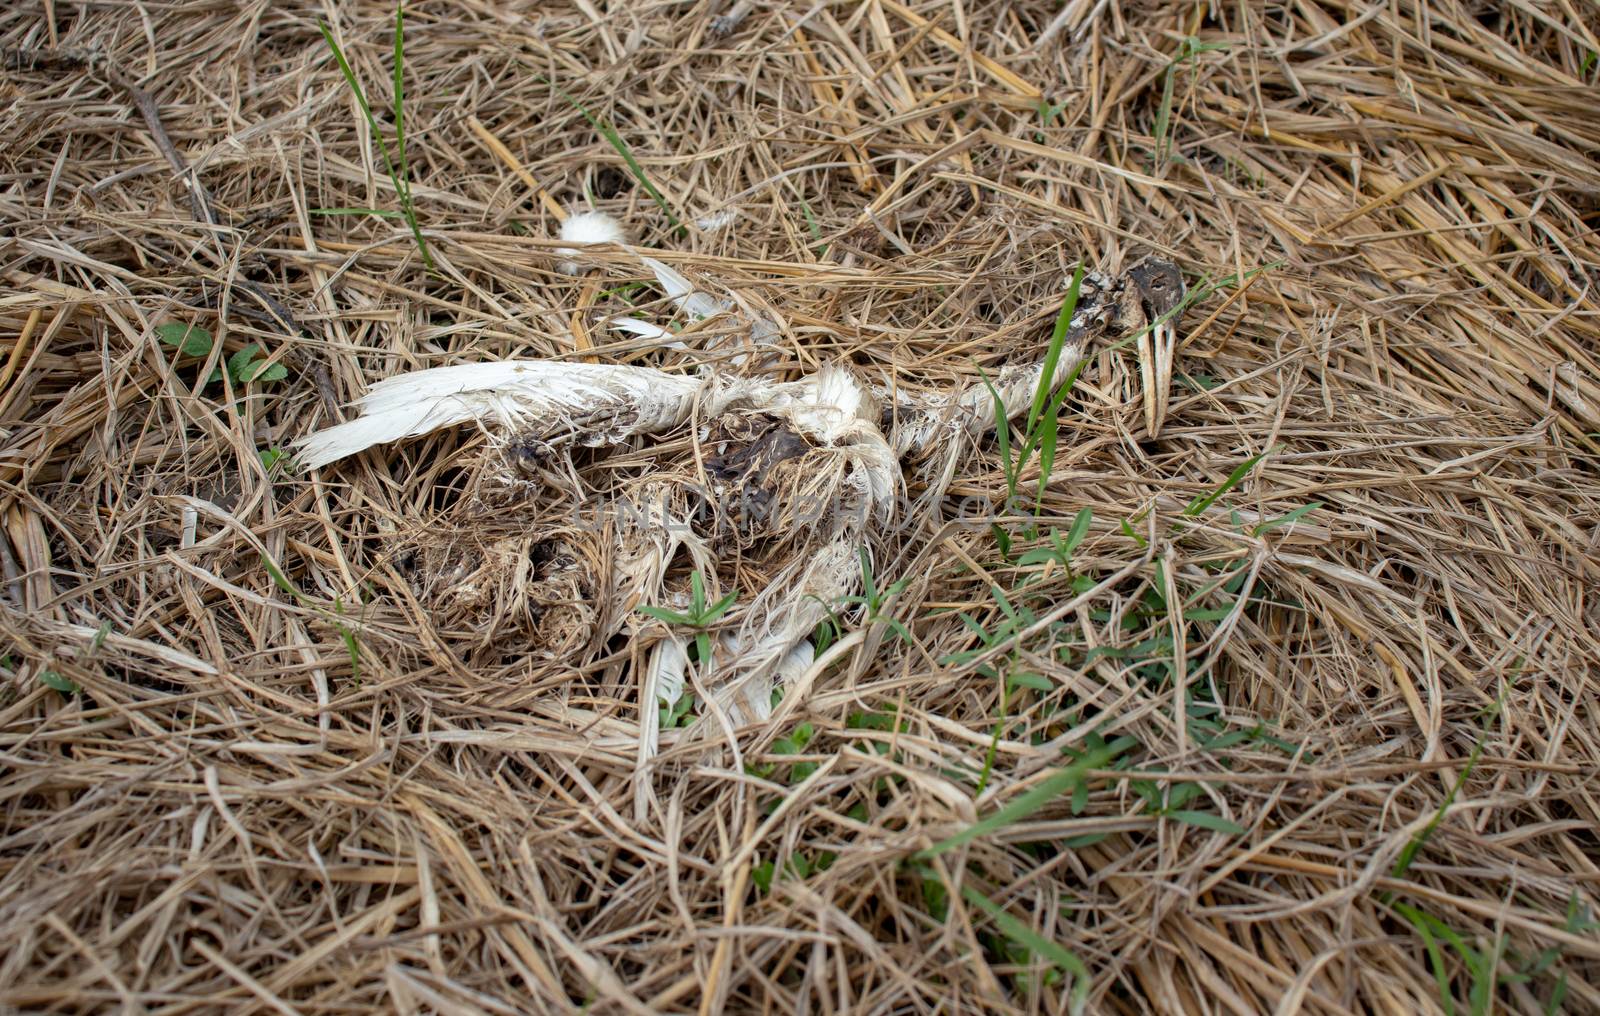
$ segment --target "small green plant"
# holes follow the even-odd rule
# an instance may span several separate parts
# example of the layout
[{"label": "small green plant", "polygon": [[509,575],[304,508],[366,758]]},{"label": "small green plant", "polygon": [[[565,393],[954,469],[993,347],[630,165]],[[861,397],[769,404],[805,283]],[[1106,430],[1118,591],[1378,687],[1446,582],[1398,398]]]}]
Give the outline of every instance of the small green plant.
[{"label": "small green plant", "polygon": [[[1066,107],[1066,103],[1053,103],[1041,96],[1036,104],[1036,111],[1043,126],[1047,128],[1055,126],[1058,119]],[[1040,131],[1034,131],[1034,138],[1037,143],[1044,144],[1047,139],[1045,134]]]},{"label": "small green plant", "polygon": [[341,598],[335,598],[333,611],[329,610],[307,597],[289,581],[287,577],[272,560],[263,553],[261,562],[275,584],[298,604],[315,611],[336,630],[351,662],[353,682],[359,686],[361,679],[361,649],[355,630],[344,623],[345,608]]},{"label": "small green plant", "polygon": [[916,854],[918,860],[929,860],[975,839],[1023,820],[1065,794],[1075,794],[1081,784],[1086,795],[1089,772],[1107,768],[1125,752],[1138,744],[1131,736],[1121,736],[1110,742],[1097,738],[1086,741],[1086,747],[1071,763],[1058,770],[993,813],[963,830]]},{"label": "small green plant", "polygon": [[[798,755],[803,753],[815,736],[815,729],[812,724],[803,722],[797,725],[792,733],[775,740],[771,750],[773,754],[784,755]],[[799,762],[791,765],[789,777],[791,784],[801,782],[818,769],[818,762]]]},{"label": "small green plant", "polygon": [[1071,988],[1068,993],[1068,1012],[1076,1016],[1085,1010],[1091,981],[1087,966],[1076,954],[1059,943],[1040,934],[1032,926],[1017,918],[969,883],[964,883],[961,888],[962,898],[986,914],[1014,948],[1005,950],[1014,958],[1030,964],[1035,956],[1049,963],[1055,972],[1071,979]]},{"label": "small green plant", "polygon": [[[983,792],[991,776],[1000,738],[1008,722],[1011,694],[1023,687],[1049,692],[1053,687],[1047,678],[1017,666],[1017,654],[1014,649],[998,667],[980,663],[976,670],[979,675],[996,681],[999,689],[997,715],[982,769],[978,775],[975,796]],[[1038,619],[1025,605],[1014,604],[998,584],[990,586],[990,594],[1003,616],[998,625],[990,629],[965,612],[957,614],[963,625],[979,639],[976,647],[946,656],[940,662],[957,665],[964,664],[1011,640]]]},{"label": "small green plant", "polygon": [[[287,370],[283,365],[269,362],[259,345],[252,342],[227,358],[224,364],[214,369],[206,380],[207,385],[222,380],[224,369],[235,385],[257,382],[269,382],[282,380],[287,377]],[[207,329],[195,324],[180,322],[166,322],[155,327],[155,332],[162,343],[179,351],[182,356],[201,358],[209,356],[215,344],[214,336]]]},{"label": "small green plant", "polygon": [[[1400,901],[1394,892],[1384,892],[1378,899],[1412,926],[1422,940],[1437,987],[1441,1006],[1448,1016],[1454,1016],[1455,1006],[1450,973],[1440,942],[1449,947],[1460,961],[1468,979],[1468,1003],[1474,1016],[1489,1013],[1495,990],[1500,981],[1498,970],[1505,945],[1503,939],[1497,939],[1492,949],[1486,952],[1468,941],[1465,936],[1422,909]],[[1427,824],[1413,836],[1402,850],[1391,869],[1391,878],[1405,878],[1419,853],[1433,836],[1479,761],[1487,741],[1489,727],[1503,706],[1503,698],[1498,700],[1485,711],[1482,731],[1476,741],[1461,772]]]},{"label": "small green plant", "polygon": [[[287,369],[282,364],[270,363],[262,354],[261,346],[250,343],[227,359],[226,368],[229,376],[237,385],[255,381],[279,381],[287,377]],[[209,381],[220,380],[220,374],[215,371]]]},{"label": "small green plant", "polygon": [[864,607],[867,625],[884,623],[908,644],[912,642],[911,634],[902,622],[883,613],[885,603],[903,591],[908,584],[908,579],[901,579],[880,590],[877,586],[868,553],[864,547],[858,549],[863,593],[841,598],[840,603]]},{"label": "small green plant", "polygon": [[[355,630],[341,621],[330,617],[345,649],[352,668],[352,682],[359,686],[361,682],[361,659],[360,646],[355,634]],[[345,608],[341,598],[335,597],[334,602],[335,614],[341,619],[345,614]]]},{"label": "small green plant", "polygon": [[[790,756],[802,754],[815,736],[815,728],[811,723],[801,722],[787,735],[775,739],[768,753],[779,756]],[[816,771],[818,764],[814,762],[798,762],[790,764],[787,782],[792,785],[802,781]],[[746,766],[747,772],[762,779],[771,779],[777,771],[779,762]]]},{"label": "small green plant", "polygon": [[196,358],[209,356],[214,344],[214,338],[208,330],[198,325],[173,321],[156,325],[155,333],[164,344],[177,349],[182,355]]},{"label": "small green plant", "polygon": [[[369,105],[364,91],[345,55],[328,26],[319,20],[318,26],[379,146],[385,165],[400,204],[400,214],[406,221],[425,265],[430,272],[435,266],[417,218],[411,190],[404,123],[404,88],[403,5],[396,5],[393,39],[393,117],[395,141],[393,153]],[[365,209],[333,209],[328,211],[340,214],[355,214]]]},{"label": "small green plant", "polygon": [[[63,695],[75,695],[83,689],[77,683],[54,669],[46,669],[39,672],[38,677],[41,684]],[[87,656],[90,660],[101,651],[113,628],[113,624],[109,619],[100,624],[91,640]],[[9,654],[0,659],[0,668],[7,670],[14,670],[14,664]]]},{"label": "small green plant", "polygon": [[1158,169],[1166,165],[1172,158],[1170,151],[1170,129],[1177,70],[1181,65],[1205,52],[1229,49],[1228,45],[1223,43],[1203,43],[1194,36],[1187,36],[1179,48],[1178,53],[1168,65],[1164,74],[1163,89],[1154,130],[1156,146],[1155,164]]},{"label": "small green plant", "polygon": [[826,870],[837,858],[832,851],[819,851],[814,861],[802,852],[795,852],[787,857],[780,868],[775,862],[769,860],[754,865],[751,870],[751,880],[762,894],[770,893],[774,881],[781,878],[802,881],[814,873]]},{"label": "small green plant", "polygon": [[[888,738],[872,737],[859,737],[854,742],[863,752],[886,757],[891,753],[891,742],[902,730],[900,713],[897,707],[890,706],[882,711],[859,711],[850,713],[845,723],[847,730],[866,731],[887,734]],[[877,784],[887,786],[890,782],[904,779],[898,775],[878,778]]]},{"label": "small green plant", "polygon": [[[1526,983],[1551,971],[1562,957],[1563,951],[1560,947],[1548,947],[1540,951],[1524,963],[1515,973],[1501,976],[1501,981],[1508,983]],[[1579,935],[1600,930],[1600,923],[1593,919],[1587,906],[1582,905],[1576,890],[1569,896],[1563,930],[1570,934]],[[1556,972],[1555,982],[1542,1011],[1549,1016],[1562,1011],[1568,988],[1566,971]]]},{"label": "small green plant", "polygon": [[675,702],[670,705],[664,702],[660,706],[660,727],[665,730],[689,725],[693,718],[693,710],[698,701],[692,692],[684,692]]},{"label": "small green plant", "polygon": [[1238,465],[1220,485],[1209,493],[1195,497],[1182,511],[1184,517],[1193,517],[1201,514],[1225,494],[1243,481],[1246,477],[1266,456],[1265,452],[1251,457]]},{"label": "small green plant", "polygon": [[269,473],[280,463],[285,461],[289,453],[278,447],[258,449],[257,453],[263,469]]},{"label": "small green plant", "polygon": [[[834,612],[824,604],[828,615],[814,628],[810,639],[813,645],[813,651],[816,656],[821,656],[842,634],[842,622]],[[820,601],[820,597],[812,597]]]},{"label": "small green plant", "polygon": [[807,228],[813,240],[813,246],[817,246],[816,257],[821,258],[825,257],[830,245],[823,241],[823,234],[819,223],[812,208],[801,194],[797,198],[803,215],[806,220]]},{"label": "small green plant", "polygon": [[714,603],[707,604],[704,578],[697,568],[691,575],[691,603],[686,611],[679,612],[660,607],[647,605],[639,606],[638,611],[665,623],[687,627],[695,630],[696,660],[703,668],[712,658],[712,647],[708,628],[730,609],[737,597],[737,590],[732,590]]},{"label": "small green plant", "polygon": [[1018,557],[1017,564],[1022,567],[1048,563],[1054,563],[1068,574],[1072,574],[1071,558],[1088,534],[1093,518],[1092,508],[1084,507],[1079,511],[1065,538],[1061,537],[1057,530],[1052,528],[1047,536],[1048,545],[1028,550]]},{"label": "small green plant", "polygon": [[1197,798],[1205,799],[1203,784],[1192,782],[1178,782],[1171,785],[1163,796],[1162,787],[1154,780],[1135,780],[1129,782],[1129,787],[1145,801],[1148,813],[1201,828],[1233,835],[1243,835],[1246,831],[1244,827],[1212,812],[1186,808],[1187,804]]},{"label": "small green plant", "polygon": [[1407,844],[1398,857],[1391,871],[1391,877],[1400,878],[1405,876],[1418,853],[1432,837],[1458,795],[1461,789],[1475,768],[1487,741],[1488,728],[1503,707],[1503,698],[1498,700],[1485,711],[1483,721],[1484,728],[1477,739],[1461,772],[1430,820]]},{"label": "small green plant", "polygon": [[1074,386],[1083,366],[1081,360],[1059,387],[1052,392],[1053,381],[1077,305],[1085,269],[1081,262],[1075,270],[1048,344],[1042,370],[1022,432],[1017,454],[1013,457],[1008,409],[998,391],[985,373],[979,373],[990,393],[994,408],[996,433],[1007,483],[1007,511],[1015,504],[1020,476],[1036,452],[1040,462],[1039,497],[1042,498],[1048,484],[1057,445],[1060,409]]},{"label": "small green plant", "polygon": [[[1236,487],[1269,455],[1278,450],[1274,448],[1250,457],[1234,468],[1226,479],[1210,491],[1192,498],[1180,513],[1182,518],[1194,518],[1204,513],[1224,495]],[[1299,520],[1322,507],[1324,502],[1314,501],[1293,509],[1283,515],[1263,521],[1251,529],[1248,534],[1254,537]],[[1149,514],[1147,510],[1120,521],[1121,532],[1143,549],[1147,541],[1133,528]],[[1180,524],[1173,527],[1169,534],[1175,537],[1181,534],[1183,528]],[[1236,513],[1232,520],[1239,531],[1244,533],[1244,528]]]}]

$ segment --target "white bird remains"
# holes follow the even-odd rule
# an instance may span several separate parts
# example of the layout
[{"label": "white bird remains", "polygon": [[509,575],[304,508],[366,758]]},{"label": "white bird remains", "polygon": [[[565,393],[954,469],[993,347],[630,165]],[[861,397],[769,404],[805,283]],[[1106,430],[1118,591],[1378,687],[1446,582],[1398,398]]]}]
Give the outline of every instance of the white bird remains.
[{"label": "white bird remains", "polygon": [[[693,375],[639,366],[534,360],[444,366],[383,379],[357,402],[358,416],[300,440],[297,459],[304,468],[320,468],[367,449],[470,423],[490,431],[503,475],[536,475],[521,484],[565,486],[575,502],[603,495],[613,509],[601,530],[549,522],[544,554],[561,566],[540,574],[527,568],[525,552],[505,551],[520,588],[482,579],[483,566],[450,572],[452,595],[485,611],[496,594],[536,602],[550,615],[549,655],[602,646],[619,634],[652,639],[638,672],[622,680],[638,689],[643,762],[656,753],[660,703],[670,708],[683,694],[697,632],[656,620],[662,612],[692,610],[691,589],[710,579],[715,599],[718,568],[736,558],[743,573],[764,576],[764,586],[717,618],[709,659],[695,659],[692,673],[711,716],[729,726],[763,720],[771,714],[773,692],[812,664],[811,633],[860,583],[859,555],[873,529],[890,524],[904,483],[901,459],[918,459],[929,488],[920,505],[942,498],[962,453],[996,423],[996,396],[1008,420],[1031,406],[1046,367],[1043,361],[1002,367],[995,382],[928,398],[870,383],[843,362],[790,382],[710,370]],[[1115,278],[1089,272],[1047,388],[1053,390],[1075,371],[1093,334],[1138,330],[1147,429],[1154,434],[1164,413],[1183,281],[1174,265],[1150,258]],[[638,458],[579,491],[571,457],[573,448],[644,447],[657,441],[650,468],[640,473]],[[732,309],[656,259],[642,258],[665,292],[691,320]],[[618,243],[622,232],[612,222],[574,216],[561,233],[564,241]],[[673,333],[640,319],[618,319],[612,324],[633,334],[676,344]],[[757,347],[770,343],[778,329],[754,313],[749,332]],[[696,569],[695,584],[668,577],[681,550]],[[522,589],[528,582],[551,584],[555,592]]]}]

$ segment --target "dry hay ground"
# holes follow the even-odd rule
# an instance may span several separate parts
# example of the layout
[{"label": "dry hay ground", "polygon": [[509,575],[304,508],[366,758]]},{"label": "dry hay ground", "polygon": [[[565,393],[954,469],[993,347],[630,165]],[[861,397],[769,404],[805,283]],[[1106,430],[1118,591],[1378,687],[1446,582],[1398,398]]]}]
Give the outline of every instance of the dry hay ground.
[{"label": "dry hay ground", "polygon": [[[0,150],[4,699],[0,709],[0,1004],[61,1010],[771,1012],[1235,1012],[1594,1011],[1600,1007],[1595,710],[1600,171],[1595,8],[1586,2],[1159,4],[766,3],[720,37],[705,3],[419,3],[406,12],[404,117],[412,198],[437,270],[419,258],[377,146],[317,28],[327,18],[391,138],[393,8],[378,4],[110,5],[55,1],[0,12]],[[555,273],[553,207],[582,207],[586,195],[682,270],[772,311],[800,368],[840,357],[908,384],[948,385],[1044,343],[1071,269],[1158,252],[1216,284],[1187,311],[1172,413],[1158,438],[1144,432],[1131,350],[1098,350],[1067,407],[1037,526],[919,517],[873,541],[880,582],[908,582],[875,617],[847,610],[840,651],[777,726],[725,736],[689,714],[637,778],[638,689],[618,679],[632,647],[539,634],[575,604],[514,598],[549,553],[517,544],[525,517],[479,490],[485,440],[470,429],[384,450],[307,477],[258,456],[334,419],[374,380],[419,367],[511,357],[587,355],[689,368],[697,357],[616,340],[603,318],[655,298],[623,251],[588,280]],[[999,506],[1007,481],[992,440],[950,494]],[[254,342],[285,376],[204,382],[210,369]],[[430,582],[500,561],[495,587],[442,606]],[[159,338],[163,322],[198,324],[222,341],[197,361]],[[655,202],[596,123],[614,130],[663,199]],[[1051,554],[1084,508],[1093,521],[1070,554]],[[1037,459],[1021,476],[1021,505],[1035,510]],[[1232,490],[1195,504],[1262,453]]]}]

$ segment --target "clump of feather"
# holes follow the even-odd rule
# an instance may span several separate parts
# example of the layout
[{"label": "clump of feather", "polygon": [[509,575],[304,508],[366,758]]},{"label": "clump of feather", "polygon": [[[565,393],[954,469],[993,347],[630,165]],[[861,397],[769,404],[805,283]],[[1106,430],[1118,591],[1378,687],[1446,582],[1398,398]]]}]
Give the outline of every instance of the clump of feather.
[{"label": "clump of feather", "polygon": [[[568,243],[589,245],[594,244],[621,244],[625,242],[625,235],[621,224],[610,216],[600,212],[588,212],[570,216],[561,224],[560,239]],[[563,247],[556,251],[563,259],[556,267],[564,274],[575,276],[587,270],[589,266],[577,260],[580,250],[570,247]]]}]

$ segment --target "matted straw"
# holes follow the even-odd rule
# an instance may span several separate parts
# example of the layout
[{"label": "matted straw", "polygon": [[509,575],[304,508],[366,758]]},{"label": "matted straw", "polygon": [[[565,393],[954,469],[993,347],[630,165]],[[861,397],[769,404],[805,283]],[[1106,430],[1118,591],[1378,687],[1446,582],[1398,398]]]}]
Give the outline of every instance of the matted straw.
[{"label": "matted straw", "polygon": [[[1600,450],[1597,21],[1586,5],[968,3],[847,3],[733,5],[421,5],[405,10],[403,183],[434,266],[424,264],[378,142],[394,145],[394,8],[375,5],[7,6],[0,14],[0,497],[4,703],[0,707],[0,1006],[80,1011],[1055,1012],[1389,1012],[1600,1007],[1595,905]],[[1160,437],[1148,439],[1133,346],[1097,349],[1064,408],[1050,476],[1023,468],[1013,510],[997,442],[964,459],[938,509],[871,538],[880,604],[833,604],[841,628],[767,725],[724,731],[703,708],[668,728],[640,783],[641,690],[619,679],[646,639],[594,644],[550,612],[582,595],[502,583],[561,561],[600,571],[575,528],[564,557],[527,539],[527,519],[561,519],[600,476],[697,451],[698,431],[576,462],[573,475],[496,488],[488,442],[471,427],[398,445],[307,477],[274,457],[385,377],[431,366],[533,356],[696,370],[757,311],[775,323],[781,380],[843,357],[874,382],[941,392],[1043,348],[1075,265],[1117,270],[1150,252],[1178,261],[1193,291]],[[559,274],[559,217],[593,208],[627,223],[629,242],[740,306],[678,330],[686,350],[664,350],[604,327],[615,316],[674,320],[633,255],[597,250],[589,278]],[[719,589],[761,590],[776,563],[752,554],[724,566]],[[318,28],[321,17],[371,103],[367,121]]]}]

